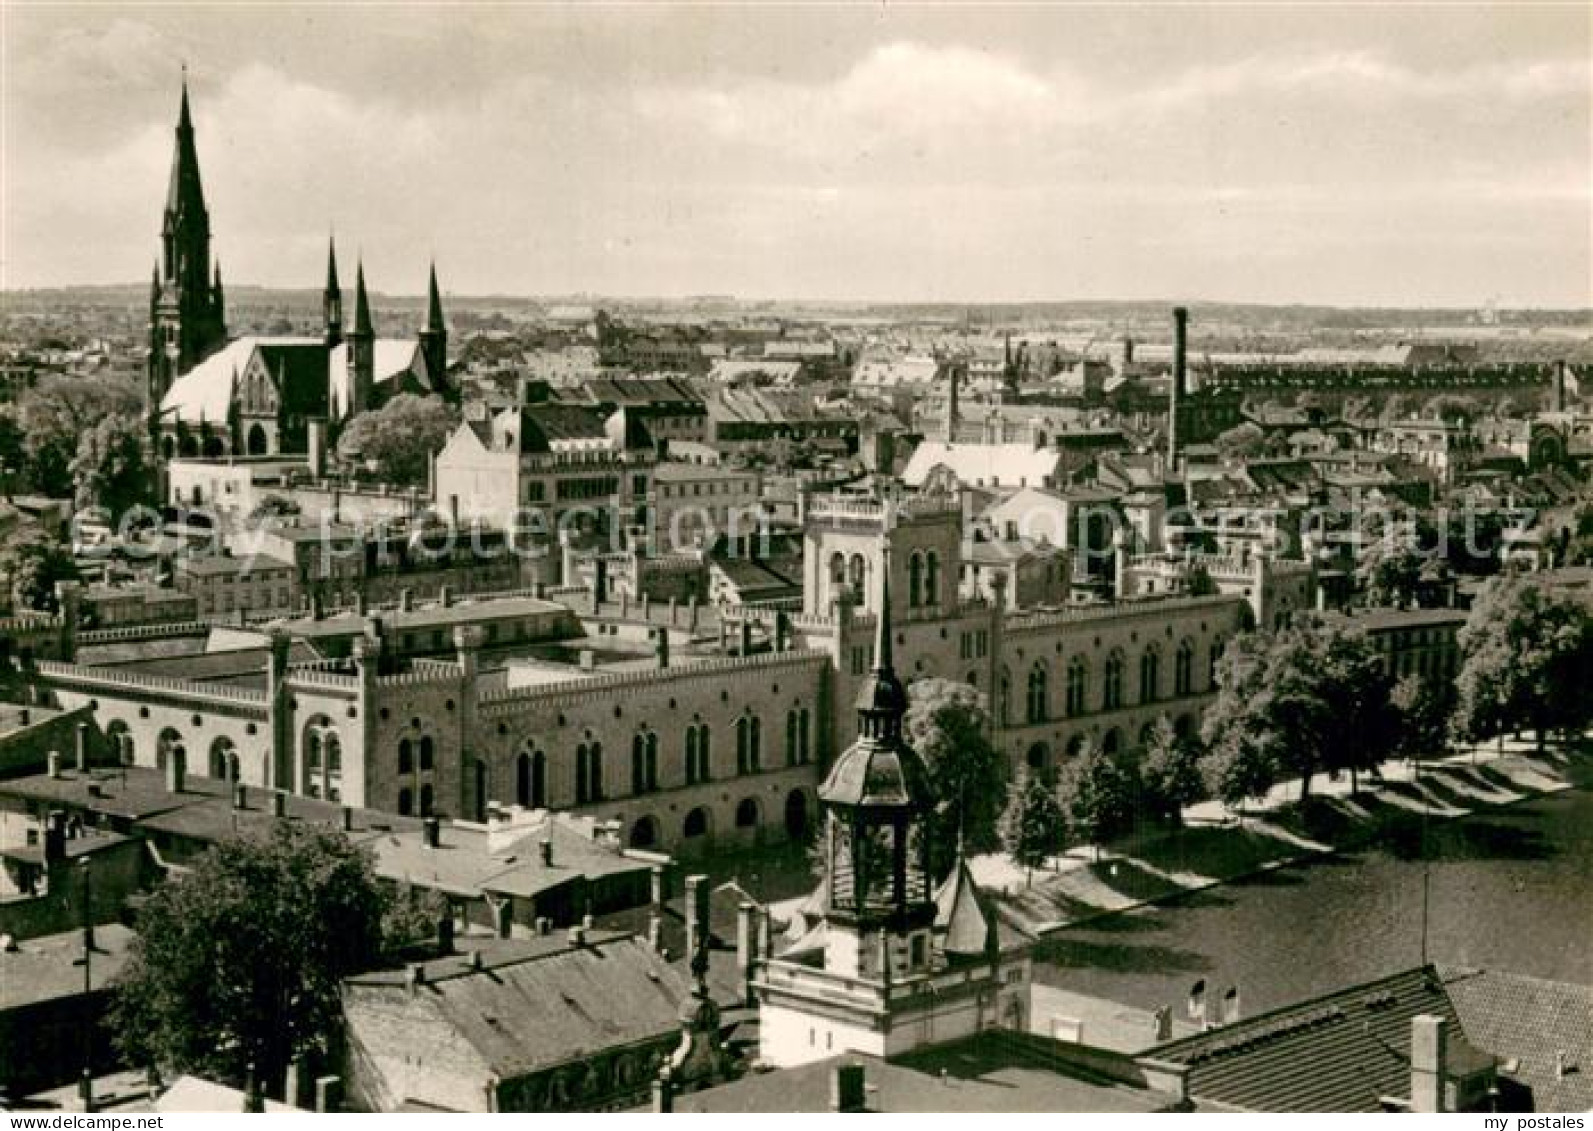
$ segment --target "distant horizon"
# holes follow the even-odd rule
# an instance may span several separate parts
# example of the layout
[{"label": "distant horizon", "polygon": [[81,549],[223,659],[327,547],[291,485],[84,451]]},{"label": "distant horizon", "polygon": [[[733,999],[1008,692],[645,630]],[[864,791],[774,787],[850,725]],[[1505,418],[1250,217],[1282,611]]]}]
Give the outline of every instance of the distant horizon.
[{"label": "distant horizon", "polygon": [[[1097,297],[1010,299],[884,299],[833,297],[767,297],[708,292],[676,295],[575,292],[514,293],[505,291],[461,292],[442,287],[445,310],[449,301],[474,302],[505,300],[532,303],[705,303],[721,302],[738,305],[943,308],[991,309],[1047,306],[1232,307],[1266,310],[1319,309],[1345,312],[1376,311],[1420,313],[1507,312],[1519,314],[1586,315],[1593,321],[1593,306],[1492,306],[1456,304],[1410,305],[1394,303],[1348,303],[1204,298],[1195,296],[1137,298]],[[148,290],[148,279],[123,282],[85,282],[37,286],[0,286],[0,295],[46,294],[50,292]],[[280,285],[227,281],[227,294],[262,292],[305,297],[318,302],[323,288],[311,285]],[[398,292],[367,285],[371,298],[425,303],[425,292]],[[353,289],[345,284],[341,291],[350,295]]]}]

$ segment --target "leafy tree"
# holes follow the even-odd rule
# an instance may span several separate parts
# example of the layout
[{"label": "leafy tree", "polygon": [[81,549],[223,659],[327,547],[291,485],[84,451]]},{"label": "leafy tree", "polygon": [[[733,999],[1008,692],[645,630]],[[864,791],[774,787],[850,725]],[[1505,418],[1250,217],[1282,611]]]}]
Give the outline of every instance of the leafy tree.
[{"label": "leafy tree", "polygon": [[1583,729],[1593,717],[1593,698],[1586,691],[1593,683],[1593,619],[1579,600],[1537,580],[1516,576],[1492,579],[1475,600],[1459,638],[1463,664],[1457,678],[1457,704],[1453,727],[1459,737],[1473,741],[1520,727],[1533,728],[1540,752],[1549,729]]},{"label": "leafy tree", "polygon": [[1399,743],[1399,716],[1390,699],[1391,685],[1381,659],[1365,636],[1336,629],[1319,633],[1318,692],[1324,709],[1338,721],[1328,724],[1319,753],[1325,768],[1335,773],[1349,771],[1352,794],[1358,790],[1358,774],[1367,770],[1377,777],[1382,762],[1397,751]]},{"label": "leafy tree", "polygon": [[82,436],[109,415],[139,413],[142,399],[135,383],[98,376],[87,379],[48,374],[18,400],[18,417],[24,437],[24,468],[35,490],[56,497],[73,494],[72,467]]},{"label": "leafy tree", "polygon": [[460,421],[457,412],[438,397],[399,394],[377,409],[358,414],[346,426],[338,442],[338,454],[345,459],[357,458],[375,461],[385,481],[402,485],[423,485],[426,481],[429,457],[441,448]]},{"label": "leafy tree", "polygon": [[1182,810],[1208,796],[1200,762],[1201,751],[1196,743],[1179,737],[1170,719],[1163,714],[1153,725],[1140,765],[1140,777],[1145,801],[1150,808],[1176,826],[1182,822]]},{"label": "leafy tree", "polygon": [[146,432],[141,419],[127,414],[113,414],[102,419],[82,434],[71,467],[78,507],[101,506],[116,516],[133,506],[150,501],[154,475]]},{"label": "leafy tree", "polygon": [[139,914],[139,934],[116,988],[111,1018],[118,1046],[129,1062],[240,1084],[250,1063],[267,1083],[280,1081],[289,1062],[299,1054],[326,1054],[340,1017],[339,980],[373,965],[379,956],[385,898],[374,875],[370,850],[356,847],[339,832],[306,823],[276,822],[267,836],[234,838],[218,843],[196,861],[191,871],[160,886]]},{"label": "leafy tree", "polygon": [[1068,827],[1076,841],[1096,845],[1128,825],[1132,814],[1133,787],[1129,776],[1113,759],[1092,743],[1086,742],[1079,754],[1064,765],[1057,782],[1057,797],[1067,818]]},{"label": "leafy tree", "polygon": [[909,708],[904,721],[906,737],[928,766],[940,801],[931,823],[931,864],[937,875],[947,874],[953,862],[955,847],[960,841],[973,851],[994,849],[999,843],[997,827],[1008,785],[1005,759],[990,741],[992,725],[984,697],[969,684],[943,679],[925,679],[914,682],[909,689]]},{"label": "leafy tree", "polygon": [[1240,460],[1256,458],[1264,454],[1266,447],[1266,436],[1264,430],[1258,425],[1249,421],[1245,421],[1219,434],[1214,441],[1220,455],[1226,460]]},{"label": "leafy tree", "polygon": [[52,538],[37,526],[28,525],[0,546],[0,577],[9,580],[11,605],[17,609],[53,612],[57,609],[55,586],[57,582],[78,579],[79,572],[67,546]]},{"label": "leafy tree", "polygon": [[270,518],[282,518],[300,515],[301,508],[298,502],[286,496],[271,493],[264,496],[250,513],[250,520],[255,521]]},{"label": "leafy tree", "polygon": [[1449,740],[1448,722],[1452,696],[1442,689],[1447,687],[1413,673],[1400,679],[1395,685],[1390,696],[1390,705],[1395,714],[1397,729],[1396,752],[1403,758],[1417,764],[1428,759],[1440,758],[1447,753]]},{"label": "leafy tree", "polygon": [[1255,632],[1234,637],[1226,646],[1217,666],[1218,694],[1202,721],[1202,740],[1209,753],[1203,767],[1208,792],[1231,809],[1241,810],[1245,800],[1264,797],[1280,775],[1280,757],[1275,734],[1266,723],[1270,695],[1265,683],[1266,637]]},{"label": "leafy tree", "polygon": [[1055,795],[1041,774],[1024,774],[1014,785],[1001,819],[999,831],[1001,843],[1012,862],[1025,869],[1026,885],[1031,882],[1033,869],[1042,866],[1063,848],[1067,829],[1067,820]]},{"label": "leafy tree", "polygon": [[1369,605],[1405,608],[1416,604],[1425,560],[1412,537],[1387,532],[1375,541],[1361,557],[1357,565],[1357,575]]}]

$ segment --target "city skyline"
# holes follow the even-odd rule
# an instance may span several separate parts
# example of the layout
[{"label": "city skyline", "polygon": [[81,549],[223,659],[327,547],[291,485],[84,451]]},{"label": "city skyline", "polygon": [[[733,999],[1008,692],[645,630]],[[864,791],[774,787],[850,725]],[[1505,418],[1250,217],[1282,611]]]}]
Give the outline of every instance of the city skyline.
[{"label": "city skyline", "polygon": [[446,288],[457,294],[596,294],[934,302],[1196,299],[1345,305],[1586,307],[1591,300],[1589,11],[1583,6],[1366,7],[878,8],[405,8],[51,9],[5,6],[3,285],[10,289],[145,279],[157,240],[150,218],[166,179],[181,66],[186,60],[215,244],[229,283],[304,288],[317,284],[328,232],[365,260],[374,290],[415,294],[434,255]]}]

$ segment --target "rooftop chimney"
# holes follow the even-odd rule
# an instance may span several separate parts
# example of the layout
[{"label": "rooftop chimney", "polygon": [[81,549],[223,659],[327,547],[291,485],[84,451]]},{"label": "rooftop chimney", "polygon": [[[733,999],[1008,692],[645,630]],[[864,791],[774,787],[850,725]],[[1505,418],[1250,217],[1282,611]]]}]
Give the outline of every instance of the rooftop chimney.
[{"label": "rooftop chimney", "polygon": [[440,819],[434,816],[424,818],[423,829],[423,845],[429,849],[436,849],[440,847]]},{"label": "rooftop chimney", "polygon": [[545,867],[553,867],[553,845],[551,839],[544,837],[539,842],[539,850],[541,863]]},{"label": "rooftop chimney", "polygon": [[652,1109],[654,1113],[671,1113],[673,1109],[673,1083],[666,1068],[654,1080],[652,1084]]},{"label": "rooftop chimney", "polygon": [[1440,1113],[1445,1111],[1445,1094],[1447,1051],[1446,1023],[1444,1018],[1432,1015],[1418,1015],[1412,1019],[1410,1063],[1411,1067],[1411,1111],[1417,1113]]},{"label": "rooftop chimney", "polygon": [[702,875],[687,876],[685,889],[686,901],[685,911],[687,934],[686,952],[688,959],[697,954],[699,948],[706,950],[708,944],[709,928],[709,877]]},{"label": "rooftop chimney", "polygon": [[834,1113],[858,1113],[866,1110],[866,1094],[865,1071],[861,1064],[851,1063],[833,1066],[831,1075],[830,1108]]}]

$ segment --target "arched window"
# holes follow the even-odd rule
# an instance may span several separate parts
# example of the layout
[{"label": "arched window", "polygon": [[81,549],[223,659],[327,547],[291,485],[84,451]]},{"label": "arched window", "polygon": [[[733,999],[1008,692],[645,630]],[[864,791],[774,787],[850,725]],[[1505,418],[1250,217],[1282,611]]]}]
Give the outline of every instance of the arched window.
[{"label": "arched window", "polygon": [[528,753],[522,752],[517,757],[515,761],[515,797],[517,805],[524,808],[531,807],[532,777],[531,757]]},{"label": "arched window", "polygon": [[1102,752],[1110,757],[1115,757],[1122,749],[1122,733],[1119,728],[1113,727],[1107,731],[1102,742]]},{"label": "arched window", "polygon": [[710,781],[711,777],[710,732],[707,724],[688,725],[686,735],[687,779],[688,784]]},{"label": "arched window", "polygon": [[761,771],[761,719],[754,715],[750,721],[750,741],[749,745],[750,765],[751,770],[755,773]]},{"label": "arched window", "polygon": [[1123,675],[1124,661],[1121,652],[1114,651],[1108,658],[1105,668],[1103,688],[1103,710],[1112,710],[1121,707],[1123,695]]},{"label": "arched window", "polygon": [[830,580],[832,584],[838,586],[846,583],[846,560],[844,554],[835,551],[830,560]]},{"label": "arched window", "polygon": [[429,782],[421,786],[419,794],[420,800],[420,816],[425,817],[433,816],[434,796],[433,787]]},{"label": "arched window", "polygon": [[398,745],[398,773],[403,774],[413,773],[414,767],[413,744],[408,738],[403,738]]},{"label": "arched window", "polygon": [[322,759],[322,738],[320,730],[313,727],[305,733],[300,783],[300,793],[313,799],[321,796],[320,781],[323,772]]},{"label": "arched window", "polygon": [[938,605],[941,599],[940,594],[940,562],[938,552],[932,550],[927,553],[924,587],[923,603],[927,605]]},{"label": "arched window", "polygon": [[686,785],[696,784],[698,776],[697,726],[688,724],[685,731],[685,763]]},{"label": "arched window", "polygon": [[1044,664],[1037,661],[1032,668],[1028,677],[1026,708],[1026,721],[1031,724],[1047,721],[1047,671]]},{"label": "arched window", "polygon": [[324,775],[326,799],[330,801],[341,801],[341,741],[335,732],[328,730],[323,735]]},{"label": "arched window", "polygon": [[868,596],[865,585],[866,571],[865,560],[861,554],[853,554],[850,560],[849,575],[850,582],[857,594],[859,604],[866,606]]},{"label": "arched window", "polygon": [[1080,656],[1075,656],[1068,666],[1066,686],[1066,704],[1067,714],[1071,717],[1082,715],[1086,709],[1086,699],[1088,687],[1088,673],[1086,661]]},{"label": "arched window", "polygon": [[744,716],[737,719],[735,726],[736,732],[736,769],[738,776],[748,773],[749,759],[750,719]]},{"label": "arched window", "polygon": [[919,553],[915,552],[910,556],[909,569],[909,606],[915,608],[924,602],[923,589],[923,559]]},{"label": "arched window", "polygon": [[423,736],[419,742],[419,767],[422,772],[434,770],[434,740],[429,736]]},{"label": "arched window", "polygon": [[738,828],[755,828],[759,822],[759,815],[757,802],[751,798],[745,798],[739,803],[735,812],[735,823]]},{"label": "arched window", "polygon": [[643,731],[636,734],[633,739],[632,754],[632,793],[639,794],[657,790],[657,735],[650,731]]},{"label": "arched window", "polygon": [[685,838],[692,839],[704,836],[708,833],[709,824],[707,811],[703,808],[699,807],[690,811],[684,819],[682,831]]},{"label": "arched window", "polygon": [[1181,642],[1175,655],[1175,695],[1184,696],[1192,693],[1193,645],[1186,639]]},{"label": "arched window", "polygon": [[588,750],[586,744],[579,744],[576,750],[576,804],[586,804],[591,798],[591,788],[589,779]]},{"label": "arched window", "polygon": [[799,713],[795,707],[788,711],[786,723],[786,766],[794,766],[799,764]]},{"label": "arched window", "polygon": [[806,764],[810,761],[811,754],[810,741],[810,713],[808,708],[804,707],[800,709],[799,722],[799,740],[798,747],[799,763]]},{"label": "arched window", "polygon": [[593,742],[588,749],[588,778],[589,800],[594,802],[603,800],[604,796],[602,753],[601,742]]},{"label": "arched window", "polygon": [[1139,700],[1146,703],[1153,702],[1159,698],[1160,690],[1159,683],[1160,653],[1153,645],[1147,648],[1140,658],[1140,685]]}]

